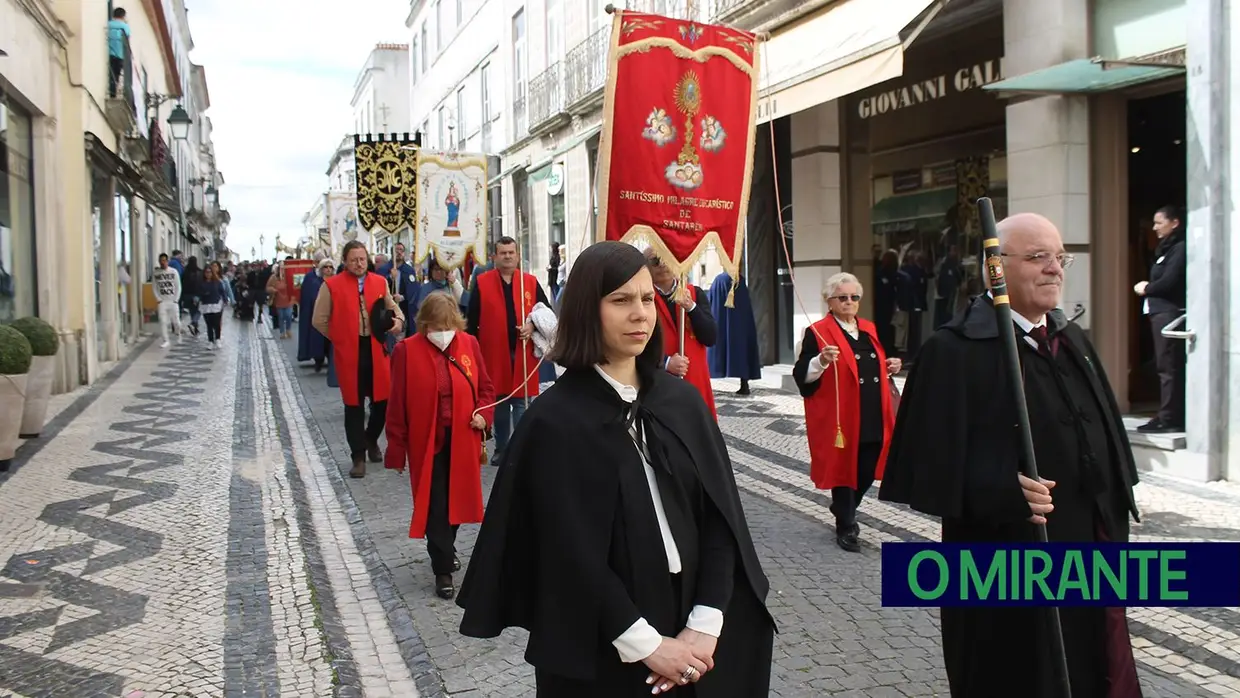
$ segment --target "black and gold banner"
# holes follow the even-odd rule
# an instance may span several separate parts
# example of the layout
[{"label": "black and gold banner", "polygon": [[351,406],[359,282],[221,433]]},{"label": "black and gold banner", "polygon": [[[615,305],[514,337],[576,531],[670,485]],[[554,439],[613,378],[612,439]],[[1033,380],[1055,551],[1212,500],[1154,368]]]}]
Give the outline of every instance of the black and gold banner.
[{"label": "black and gold banner", "polygon": [[355,146],[357,195],[357,210],[360,226],[373,235],[381,231],[395,235],[405,228],[415,229],[417,218],[417,159],[421,134],[359,134],[354,136]]}]

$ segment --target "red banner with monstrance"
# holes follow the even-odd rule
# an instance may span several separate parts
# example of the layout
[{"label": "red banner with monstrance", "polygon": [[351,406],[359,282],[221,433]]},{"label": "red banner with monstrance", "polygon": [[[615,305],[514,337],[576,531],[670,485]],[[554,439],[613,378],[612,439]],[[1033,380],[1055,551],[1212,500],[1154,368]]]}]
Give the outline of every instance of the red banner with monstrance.
[{"label": "red banner with monstrance", "polygon": [[753,34],[725,27],[619,10],[613,19],[599,164],[600,219],[604,224],[600,239],[649,243],[678,275],[685,276],[708,246],[714,243],[725,270],[736,279],[744,245],[744,225],[752,172],[758,79],[757,39]]}]

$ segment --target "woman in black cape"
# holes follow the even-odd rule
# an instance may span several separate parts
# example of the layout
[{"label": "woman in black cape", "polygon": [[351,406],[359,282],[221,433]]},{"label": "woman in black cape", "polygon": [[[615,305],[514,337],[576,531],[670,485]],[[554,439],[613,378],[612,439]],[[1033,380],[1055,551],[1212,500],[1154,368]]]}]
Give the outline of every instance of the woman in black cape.
[{"label": "woman in black cape", "polygon": [[764,603],[769,586],[753,548],[722,434],[696,389],[661,369],[663,344],[656,315],[653,284],[642,252],[625,243],[605,242],[587,247],[574,266],[574,283],[566,286],[552,360],[568,369],[526,412],[503,459],[457,602],[465,609],[461,633],[488,639],[515,625],[531,632],[524,658],[535,667],[538,697],[634,698],[672,690],[680,696],[755,698],[768,696],[774,625]]}]

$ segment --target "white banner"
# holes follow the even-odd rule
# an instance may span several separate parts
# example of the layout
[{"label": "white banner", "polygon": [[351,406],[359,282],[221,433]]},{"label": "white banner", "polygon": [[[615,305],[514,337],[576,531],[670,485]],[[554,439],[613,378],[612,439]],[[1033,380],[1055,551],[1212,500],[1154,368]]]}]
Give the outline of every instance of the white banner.
[{"label": "white banner", "polygon": [[487,174],[486,155],[479,154],[431,151],[422,149],[418,158],[418,224],[415,239],[415,263],[422,263],[432,252],[440,265],[448,270],[462,267],[471,249],[479,250],[480,257],[487,246],[487,199],[486,194]]},{"label": "white banner", "polygon": [[331,248],[334,254],[340,250],[345,243],[354,240],[360,240],[364,243],[369,244],[369,236],[361,226],[358,217],[356,199],[356,194],[345,192],[331,192],[327,197]]}]

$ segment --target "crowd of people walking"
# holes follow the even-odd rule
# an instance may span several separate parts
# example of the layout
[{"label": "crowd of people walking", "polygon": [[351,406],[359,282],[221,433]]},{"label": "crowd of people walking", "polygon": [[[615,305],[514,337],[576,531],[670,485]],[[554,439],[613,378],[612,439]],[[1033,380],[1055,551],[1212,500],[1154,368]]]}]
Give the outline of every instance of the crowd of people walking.
[{"label": "crowd of people walking", "polygon": [[[760,375],[755,324],[744,279],[720,275],[709,292],[681,280],[657,252],[619,243],[592,244],[575,259],[570,279],[562,248],[549,265],[550,298],[536,276],[522,272],[517,242],[505,236],[467,280],[433,261],[416,270],[398,244],[389,260],[355,241],[344,244],[341,261],[320,257],[295,285],[285,264],[207,265],[162,254],[153,279],[164,346],[206,323],[208,346],[217,347],[227,306],[242,320],[271,321],[277,339],[290,339],[297,319],[297,356],[340,390],[351,478],[366,478],[368,463],[409,475],[411,505],[409,537],[426,541],[435,595],[463,606],[462,634],[487,638],[517,626],[531,633],[526,659],[535,667],[539,696],[632,696],[676,690],[687,696],[767,695],[775,625],[765,603],[768,586],[748,529],[715,407],[711,378],[738,377],[742,396]],[[1073,261],[1053,223],[1040,216],[1020,213],[999,223],[1003,261],[1022,357],[1034,441],[1046,478],[1036,482],[1017,474],[1014,439],[982,437],[1014,419],[993,398],[1002,385],[993,299],[983,292],[951,318],[935,307],[937,329],[925,340],[905,337],[917,360],[902,396],[892,378],[906,369],[883,325],[860,317],[866,289],[846,271],[829,277],[822,292],[827,314],[804,330],[792,376],[804,400],[812,483],[830,493],[836,544],[852,554],[863,549],[858,509],[876,481],[884,481],[878,496],[942,519],[945,542],[1028,541],[1042,524],[1053,542],[1127,541],[1137,476],[1131,449],[1102,366],[1086,335],[1059,310],[1065,268]],[[982,696],[1001,684],[1010,696],[1050,696],[1043,629],[1025,608],[943,610],[944,657],[954,694]],[[1140,697],[1123,610],[1081,608],[1063,612],[1073,694]],[[1161,210],[1159,255],[1149,282],[1137,285],[1155,329],[1183,302],[1175,267],[1184,253],[1174,210]],[[1156,429],[1183,419],[1172,357],[1159,357],[1166,393]],[[476,547],[464,565],[455,543],[459,526],[481,523]],[[1017,690],[1007,680],[1030,661],[1043,668]],[[499,468],[484,507],[482,467]],[[1081,419],[1058,419],[1066,408]]]}]

